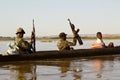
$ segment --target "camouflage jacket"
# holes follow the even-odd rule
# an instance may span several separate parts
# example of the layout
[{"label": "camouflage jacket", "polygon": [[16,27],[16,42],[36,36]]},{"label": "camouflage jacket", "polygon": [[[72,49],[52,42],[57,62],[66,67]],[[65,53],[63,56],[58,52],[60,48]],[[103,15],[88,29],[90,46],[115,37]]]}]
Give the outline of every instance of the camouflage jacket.
[{"label": "camouflage jacket", "polygon": [[17,38],[16,36],[15,40],[15,44],[19,49],[19,51],[23,52],[30,51],[31,47],[30,43],[29,43],[22,38]]},{"label": "camouflage jacket", "polygon": [[61,51],[66,50],[70,50],[70,46],[75,46],[77,41],[76,42],[76,38],[73,38],[73,42],[70,42],[66,40],[60,39],[57,44],[57,46],[60,52]]}]

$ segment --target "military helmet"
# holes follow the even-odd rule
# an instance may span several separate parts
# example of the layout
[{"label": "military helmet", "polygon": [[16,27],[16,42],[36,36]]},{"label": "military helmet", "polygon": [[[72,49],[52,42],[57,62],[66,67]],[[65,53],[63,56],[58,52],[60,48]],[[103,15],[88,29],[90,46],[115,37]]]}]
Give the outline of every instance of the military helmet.
[{"label": "military helmet", "polygon": [[68,35],[63,32],[62,31],[59,35],[60,39],[62,37],[66,37],[64,36]]},{"label": "military helmet", "polygon": [[21,33],[25,34],[25,30],[24,32],[23,27],[22,29],[21,27],[17,29],[16,34]]}]

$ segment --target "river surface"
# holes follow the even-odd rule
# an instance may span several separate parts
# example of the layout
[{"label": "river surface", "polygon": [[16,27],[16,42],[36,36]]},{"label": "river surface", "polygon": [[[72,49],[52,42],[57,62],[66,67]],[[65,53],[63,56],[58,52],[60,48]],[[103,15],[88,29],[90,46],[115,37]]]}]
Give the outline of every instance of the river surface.
[{"label": "river surface", "polygon": [[[42,60],[36,61],[24,61],[18,62],[0,63],[0,80],[120,80],[120,55],[115,55],[113,56],[105,56],[97,57],[77,58],[59,59]],[[37,49],[37,51],[50,50],[57,50],[56,43],[57,43],[56,41],[50,42],[43,42],[37,41],[36,47]],[[91,44],[92,43],[96,41],[94,40],[83,40],[84,44],[85,45],[80,46],[77,44],[78,45],[73,48],[75,49],[86,48],[90,48]],[[9,41],[1,41],[0,44],[0,53],[5,53],[8,48],[7,44],[11,42]],[[120,45],[120,40],[104,40],[104,41],[107,46],[109,42],[114,42],[115,47]]]}]

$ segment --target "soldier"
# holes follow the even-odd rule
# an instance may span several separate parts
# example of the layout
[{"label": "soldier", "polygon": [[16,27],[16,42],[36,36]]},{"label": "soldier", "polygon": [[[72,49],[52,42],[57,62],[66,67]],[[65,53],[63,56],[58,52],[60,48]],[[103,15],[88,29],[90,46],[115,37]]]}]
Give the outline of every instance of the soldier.
[{"label": "soldier", "polygon": [[66,36],[68,35],[63,32],[62,31],[59,35],[60,40],[58,41],[57,46],[60,52],[61,51],[65,50],[69,50],[74,49],[69,46],[75,46],[77,41],[75,37],[75,36],[74,34],[73,42],[70,42],[66,40]]},{"label": "soldier", "polygon": [[26,32],[22,29],[24,28],[18,28],[16,32],[15,45],[19,48],[19,52],[22,53],[31,53],[31,44],[23,39],[23,37],[25,33]]}]

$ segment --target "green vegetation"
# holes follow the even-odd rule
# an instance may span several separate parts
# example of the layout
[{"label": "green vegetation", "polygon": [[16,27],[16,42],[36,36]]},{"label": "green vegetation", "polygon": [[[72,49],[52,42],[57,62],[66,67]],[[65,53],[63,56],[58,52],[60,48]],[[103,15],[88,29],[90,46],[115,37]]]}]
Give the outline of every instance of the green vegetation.
[{"label": "green vegetation", "polygon": [[0,36],[0,41],[3,41],[14,40],[14,37],[4,37]]},{"label": "green vegetation", "polygon": [[[36,40],[38,40],[42,42],[51,42],[59,39],[59,37],[55,37],[57,36],[53,37],[36,37]],[[103,39],[120,39],[120,36],[119,35],[115,36],[108,35],[106,36],[103,35]],[[5,41],[14,40],[14,37],[4,37],[0,36],[0,41]],[[85,39],[96,39],[96,36],[83,36],[80,38]],[[67,39],[72,39],[74,37],[68,36]],[[30,40],[30,38],[28,37],[24,38],[27,40]]]}]

